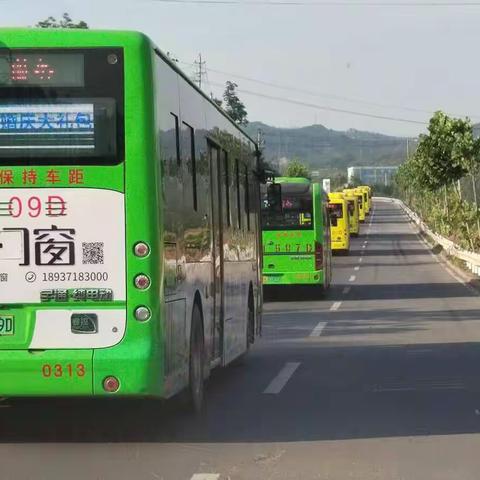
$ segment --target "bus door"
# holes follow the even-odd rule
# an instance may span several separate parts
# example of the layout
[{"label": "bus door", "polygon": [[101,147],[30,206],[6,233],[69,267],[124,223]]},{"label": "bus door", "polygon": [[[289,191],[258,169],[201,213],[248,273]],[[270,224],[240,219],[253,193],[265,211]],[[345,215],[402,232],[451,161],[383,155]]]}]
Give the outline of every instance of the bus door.
[{"label": "bus door", "polygon": [[223,232],[221,190],[222,168],[220,149],[210,143],[209,144],[210,175],[211,181],[211,195],[212,257],[213,277],[212,286],[210,292],[213,299],[212,344],[212,359],[220,358],[223,352],[223,324],[224,300],[223,283],[224,273],[223,250]]}]

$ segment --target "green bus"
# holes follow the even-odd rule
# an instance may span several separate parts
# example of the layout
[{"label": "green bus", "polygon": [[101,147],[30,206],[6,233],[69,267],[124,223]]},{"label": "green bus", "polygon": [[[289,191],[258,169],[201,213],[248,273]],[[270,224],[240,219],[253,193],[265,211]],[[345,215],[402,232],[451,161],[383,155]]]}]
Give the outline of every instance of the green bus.
[{"label": "green bus", "polygon": [[327,211],[328,199],[320,184],[312,182],[306,178],[288,177],[278,177],[274,181],[281,196],[278,206],[271,199],[268,193],[270,185],[262,188],[261,208],[263,253],[263,263],[262,274],[264,287],[283,285],[302,285],[319,286],[325,289],[329,287],[332,273],[331,260],[330,228]]},{"label": "green bus", "polygon": [[168,398],[184,390],[197,410],[202,404],[204,381],[213,367],[227,365],[248,350],[260,328],[262,308],[261,299],[258,158],[256,144],[141,33],[73,30],[1,29],[0,40],[0,396],[130,396]]}]

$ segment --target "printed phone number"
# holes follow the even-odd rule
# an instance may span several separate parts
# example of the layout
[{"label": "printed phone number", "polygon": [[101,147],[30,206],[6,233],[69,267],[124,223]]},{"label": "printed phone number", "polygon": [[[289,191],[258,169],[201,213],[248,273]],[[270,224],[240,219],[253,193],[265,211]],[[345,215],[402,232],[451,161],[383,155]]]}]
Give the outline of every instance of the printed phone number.
[{"label": "printed phone number", "polygon": [[68,281],[78,282],[103,281],[107,281],[109,277],[108,272],[50,272],[48,273],[43,273],[42,280],[44,282],[54,282],[59,281],[63,282]]}]

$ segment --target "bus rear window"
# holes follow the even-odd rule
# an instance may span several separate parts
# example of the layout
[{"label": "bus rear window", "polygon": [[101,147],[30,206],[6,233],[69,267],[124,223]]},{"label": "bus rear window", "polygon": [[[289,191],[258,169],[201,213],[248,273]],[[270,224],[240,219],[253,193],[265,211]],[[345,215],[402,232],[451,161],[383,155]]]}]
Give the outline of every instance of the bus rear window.
[{"label": "bus rear window", "polygon": [[10,50],[0,49],[0,165],[97,164],[115,164],[124,160],[123,80],[123,53],[121,49],[48,49]]},{"label": "bus rear window", "polygon": [[313,227],[313,210],[312,195],[286,195],[282,194],[282,213],[275,212],[273,209],[269,208],[268,201],[265,193],[262,200],[262,227],[266,230],[311,230]]},{"label": "bus rear window", "polygon": [[338,203],[329,203],[328,206],[329,215],[331,219],[334,218],[342,218],[343,214],[343,211],[342,204]]},{"label": "bus rear window", "polygon": [[354,200],[348,200],[347,203],[348,208],[349,216],[353,216],[355,212],[355,207]]}]

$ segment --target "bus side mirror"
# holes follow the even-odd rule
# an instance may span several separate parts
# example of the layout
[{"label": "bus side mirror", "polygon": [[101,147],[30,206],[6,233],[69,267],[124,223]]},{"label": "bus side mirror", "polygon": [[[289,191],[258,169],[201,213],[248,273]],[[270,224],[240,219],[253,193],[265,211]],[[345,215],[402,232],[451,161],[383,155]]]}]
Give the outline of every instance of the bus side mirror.
[{"label": "bus side mirror", "polygon": [[281,184],[270,183],[267,187],[267,198],[269,206],[269,209],[275,213],[280,214],[282,213],[282,197]]}]

